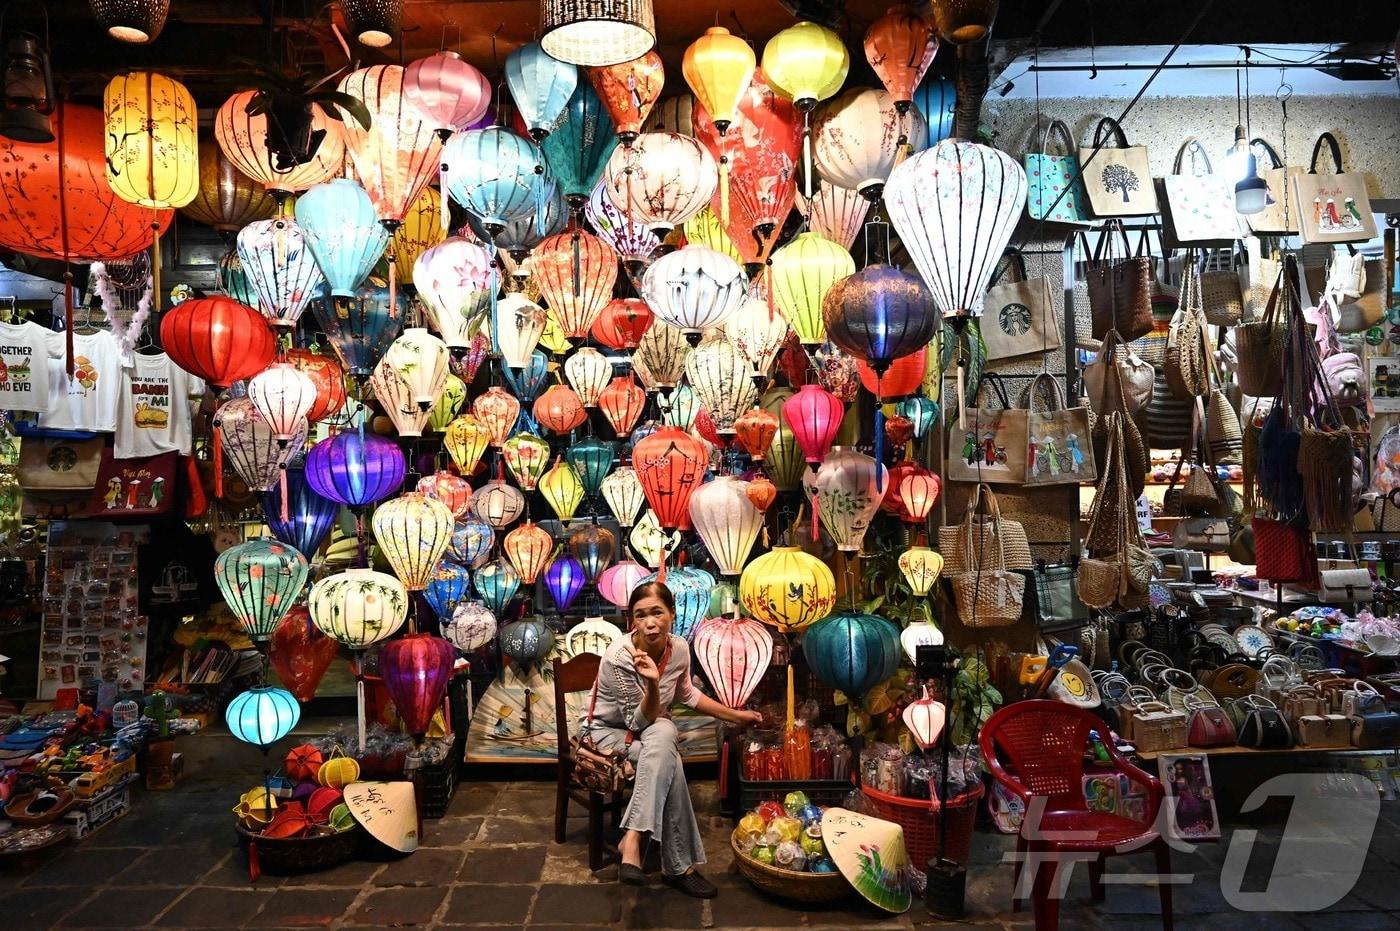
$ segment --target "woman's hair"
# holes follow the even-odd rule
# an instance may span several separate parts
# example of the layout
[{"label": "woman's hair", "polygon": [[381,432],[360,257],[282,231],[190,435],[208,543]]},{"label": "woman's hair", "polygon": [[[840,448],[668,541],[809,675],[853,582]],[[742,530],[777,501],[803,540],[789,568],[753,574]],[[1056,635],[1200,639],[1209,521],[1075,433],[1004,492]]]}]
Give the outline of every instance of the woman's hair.
[{"label": "woman's hair", "polygon": [[650,581],[637,586],[629,596],[627,609],[629,618],[639,601],[647,597],[656,597],[674,615],[676,609],[674,597],[668,586],[659,581]]}]

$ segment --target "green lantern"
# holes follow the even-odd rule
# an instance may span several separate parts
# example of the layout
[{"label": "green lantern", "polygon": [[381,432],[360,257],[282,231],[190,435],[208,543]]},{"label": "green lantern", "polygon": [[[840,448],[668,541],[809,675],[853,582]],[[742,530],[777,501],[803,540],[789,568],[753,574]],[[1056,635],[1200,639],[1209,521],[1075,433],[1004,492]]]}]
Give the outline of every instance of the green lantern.
[{"label": "green lantern", "polygon": [[602,481],[611,471],[616,458],[613,443],[594,437],[587,437],[576,443],[567,450],[564,457],[577,473],[587,495],[596,496],[600,494]]},{"label": "green lantern", "polygon": [[225,550],[216,561],[215,570],[216,581],[232,613],[241,621],[250,637],[255,640],[266,640],[292,607],[307,579],[308,565],[303,555],[296,549],[279,541],[260,539],[237,545]]}]

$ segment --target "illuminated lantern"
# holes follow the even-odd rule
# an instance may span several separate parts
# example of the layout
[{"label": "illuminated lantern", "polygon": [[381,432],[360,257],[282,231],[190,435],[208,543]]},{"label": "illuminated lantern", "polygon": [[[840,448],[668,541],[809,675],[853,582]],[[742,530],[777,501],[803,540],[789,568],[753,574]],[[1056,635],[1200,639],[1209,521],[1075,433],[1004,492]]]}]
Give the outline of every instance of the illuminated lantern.
[{"label": "illuminated lantern", "polygon": [[645,392],[635,382],[629,374],[615,377],[600,394],[598,400],[598,407],[619,438],[627,436],[635,425],[644,409],[646,397]]},{"label": "illuminated lantern", "polygon": [[408,438],[421,436],[429,416],[429,410],[424,410],[413,400],[409,386],[397,373],[385,356],[376,366],[370,378],[370,385],[376,399],[392,422],[395,430],[399,436]]},{"label": "illuminated lantern", "polygon": [[448,373],[448,349],[444,342],[431,334],[425,328],[408,328],[388,348],[381,363],[394,373],[406,385],[409,398],[424,413],[430,410],[442,392]]},{"label": "illuminated lantern", "polygon": [[453,419],[444,432],[443,444],[454,462],[463,474],[469,475],[474,471],[491,439],[491,430],[469,413]]},{"label": "illuminated lantern", "polygon": [[557,458],[554,465],[540,480],[539,489],[546,501],[559,519],[566,524],[571,521],[584,496],[584,486],[572,466],[564,462],[562,458]]},{"label": "illuminated lantern", "polygon": [[265,749],[288,735],[300,719],[300,707],[292,694],[285,689],[263,686],[246,690],[232,699],[225,710],[225,721],[232,735],[246,743]]},{"label": "illuminated lantern", "polygon": [[791,100],[800,111],[809,112],[821,101],[831,97],[844,83],[849,67],[849,55],[841,38],[832,30],[812,22],[800,22],[781,31],[768,40],[763,52],[762,69],[769,83],[775,90]]},{"label": "illuminated lantern", "polygon": [[360,650],[390,637],[402,627],[406,619],[409,601],[407,590],[395,576],[369,569],[356,568],[323,578],[312,587],[307,602],[313,624],[327,636],[355,650]]},{"label": "illuminated lantern", "polygon": [[630,528],[645,502],[645,494],[635,470],[628,464],[616,469],[603,479],[600,485],[601,494],[620,526]]},{"label": "illuminated lantern", "polygon": [[998,9],[998,0],[932,0],[931,6],[934,22],[939,35],[956,44],[975,42],[987,36],[991,29]]},{"label": "illuminated lantern", "polygon": [[[483,566],[474,573],[473,583],[484,604],[496,615],[502,615],[520,587],[520,577],[509,561],[502,557],[492,561]],[[504,645],[504,635],[502,641]]]},{"label": "illuminated lantern", "polygon": [[694,138],[673,133],[646,132],[638,136],[630,147],[615,149],[605,168],[604,179],[608,196],[614,204],[635,222],[641,223],[661,237],[696,213],[708,203],[718,184],[718,174],[715,161],[706,148]]},{"label": "illuminated lantern", "polygon": [[911,522],[922,522],[927,518],[938,498],[941,491],[941,481],[938,476],[926,470],[920,470],[905,475],[901,480],[898,489],[899,498]]},{"label": "illuminated lantern", "polygon": [[239,232],[237,238],[237,255],[243,270],[256,293],[258,308],[273,326],[293,328],[303,312],[322,287],[324,279],[320,268],[307,243],[303,232],[296,220],[289,215],[250,223]]},{"label": "illuminated lantern", "polygon": [[746,452],[757,462],[762,462],[766,453],[776,437],[780,425],[779,418],[774,414],[758,406],[754,406],[735,420],[735,432],[737,440]]},{"label": "illuminated lantern", "polygon": [[919,278],[893,266],[878,264],[867,266],[840,282],[827,293],[824,301],[823,314],[831,341],[857,358],[868,363],[877,376],[882,376],[896,359],[910,355],[925,347],[940,332],[942,321],[929,290]]},{"label": "illuminated lantern", "polygon": [[390,303],[391,292],[384,282],[372,277],[366,278],[351,297],[332,296],[329,285],[322,284],[320,295],[312,301],[311,308],[318,327],[325,334],[345,370],[358,381],[363,381],[370,373],[399,333],[410,305],[407,295],[401,291],[394,295],[396,302]]},{"label": "illuminated lantern", "polygon": [[[928,351],[926,346],[921,346],[912,353],[895,359],[882,375],[877,376],[872,366],[863,360],[854,360],[860,383],[871,393],[882,399],[898,398],[915,393],[921,388],[927,365],[926,356]],[[848,354],[845,359],[853,359]]]},{"label": "illuminated lantern", "polygon": [[564,373],[585,407],[596,407],[601,394],[612,375],[612,366],[604,355],[592,347],[584,346],[571,355],[564,364]]},{"label": "illuminated lantern", "polygon": [[587,437],[572,445],[563,456],[579,475],[586,494],[594,497],[600,493],[602,481],[611,471],[616,458],[613,444],[594,437]]},{"label": "illuminated lantern", "polygon": [[698,102],[713,117],[716,128],[722,136],[735,118],[739,100],[747,89],[754,73],[757,58],[748,43],[722,27],[712,26],[687,48],[683,58],[683,73]]},{"label": "illuminated lantern", "polygon": [[[706,616],[715,582],[714,576],[704,570],[686,566],[679,566],[668,570],[663,583],[671,592],[675,602],[675,616],[672,626],[672,634],[690,640],[694,634],[696,627]],[[657,581],[658,573],[652,573],[641,580],[641,584]]]},{"label": "illuminated lantern", "polygon": [[444,631],[444,635],[463,653],[469,653],[491,642],[497,633],[497,623],[494,614],[479,601],[468,601],[458,605]]},{"label": "illuminated lantern", "polygon": [[547,355],[537,350],[529,356],[524,367],[520,369],[505,367],[501,370],[506,386],[516,398],[525,403],[529,403],[539,395],[549,375],[550,367]]},{"label": "illuminated lantern", "polygon": [[791,241],[774,253],[769,275],[775,303],[803,345],[818,345],[826,339],[826,327],[823,320],[823,300],[835,284],[855,272],[855,264],[849,252],[838,244],[816,233],[808,231],[799,234]]},{"label": "illuminated lantern", "polygon": [[311,621],[308,609],[304,606],[297,606],[288,612],[272,633],[268,647],[268,657],[281,683],[301,702],[310,701],[329,666],[339,652],[339,643],[324,635]]},{"label": "illuminated lantern", "polygon": [[557,317],[566,337],[573,339],[583,338],[610,299],[617,275],[617,254],[600,239],[580,229],[575,229],[544,240],[530,257],[531,276],[538,284],[542,295]]},{"label": "illuminated lantern", "polygon": [[927,137],[925,141],[912,140],[916,150],[930,148],[954,135],[955,123],[956,92],[954,83],[950,80],[929,75],[918,87],[913,96],[915,105],[924,117],[927,125]]},{"label": "illuminated lantern", "polygon": [[780,426],[765,456],[765,463],[777,489],[784,491],[792,491],[800,488],[804,470],[805,460],[800,446],[791,430],[784,421],[780,419]]},{"label": "illuminated lantern", "polygon": [[749,366],[746,358],[729,340],[721,339],[700,346],[690,353],[686,362],[686,376],[700,402],[713,420],[717,432],[722,436],[735,434],[735,422],[740,414],[757,401],[757,391],[749,377]]},{"label": "illuminated lantern", "polygon": [[374,204],[366,190],[355,182],[344,178],[317,185],[298,198],[295,207],[296,220],[334,296],[345,298],[354,296],[357,288],[384,253],[389,241],[390,233],[377,222]]},{"label": "illuminated lantern", "polygon": [[435,188],[430,185],[422,188],[416,200],[410,205],[400,225],[394,231],[388,248],[394,262],[397,282],[412,282],[416,262],[426,250],[444,241],[447,235],[446,226],[442,218],[441,196]]},{"label": "illuminated lantern", "polygon": [[771,369],[786,337],[789,328],[786,318],[769,305],[768,301],[759,297],[749,297],[739,310],[726,321],[723,328],[726,337],[739,351],[749,363],[750,373],[756,381],[765,377]]},{"label": "illuminated lantern", "polygon": [[448,558],[472,568],[478,567],[490,552],[495,542],[495,533],[491,526],[472,511],[457,522],[449,545]]},{"label": "illuminated lantern", "polygon": [[299,193],[336,177],[342,169],[345,155],[345,142],[340,120],[330,118],[318,104],[311,103],[309,158],[302,160],[290,151],[296,147],[295,141],[286,137],[281,126],[270,130],[268,112],[247,113],[257,91],[248,90],[235,93],[220,106],[214,117],[214,137],[225,156],[244,174],[261,184],[277,198]]},{"label": "illuminated lantern", "polygon": [[629,559],[604,569],[598,579],[598,590],[602,596],[617,607],[625,608],[632,592],[648,574],[646,569],[636,562]]},{"label": "illuminated lantern", "polygon": [[688,505],[692,524],[714,560],[721,574],[730,577],[738,577],[742,571],[763,523],[763,515],[747,497],[747,482],[723,475],[703,485],[692,494]]},{"label": "illuminated lantern", "polygon": [[[262,417],[247,396],[226,401],[215,413],[214,424],[218,432],[216,439],[216,451],[228,458],[237,473],[252,491],[266,491],[278,482],[280,471],[305,442],[305,425],[288,441],[278,441],[272,428]],[[221,467],[216,464],[216,473],[222,472]]]},{"label": "illuminated lantern", "polygon": [[592,653],[603,656],[610,645],[625,635],[613,621],[600,617],[589,617],[571,627],[567,634],[563,650],[571,656],[575,656],[581,653]]},{"label": "illuminated lantern", "polygon": [[629,533],[629,541],[634,552],[652,569],[658,568],[665,553],[676,549],[682,536],[679,531],[669,533],[661,528],[655,513],[648,508]]},{"label": "illuminated lantern", "polygon": [[235,232],[251,222],[272,217],[277,205],[264,189],[238,170],[223,154],[217,145],[204,144],[199,150],[199,186],[195,197],[181,209],[181,213],[194,221],[205,224],[220,232]]},{"label": "illuminated lantern", "polygon": [[607,184],[604,180],[595,187],[584,209],[585,218],[601,239],[618,253],[625,262],[639,262],[651,255],[660,244],[660,239],[643,223],[634,221],[621,209],[614,204],[607,194]]},{"label": "illuminated lantern", "polygon": [[473,492],[467,481],[455,473],[445,470],[440,470],[419,479],[414,490],[429,497],[442,502],[447,507],[455,519],[460,519],[469,512]]},{"label": "illuminated lantern", "polygon": [[462,379],[453,374],[448,374],[443,390],[428,416],[428,429],[434,433],[443,433],[448,425],[458,414],[466,403],[467,388]]},{"label": "illuminated lantern", "polygon": [[663,404],[663,413],[662,422],[686,430],[691,429],[702,406],[700,399],[689,384],[681,384],[671,392],[669,397]]},{"label": "illuminated lantern", "polygon": [[783,402],[782,417],[792,432],[808,463],[815,465],[820,463],[830,448],[840,427],[845,408],[833,393],[817,385],[808,384],[802,386],[796,393]]},{"label": "illuminated lantern", "polygon": [[865,34],[864,49],[867,60],[901,112],[906,112],[913,102],[913,94],[936,55],[938,42],[930,23],[912,9],[892,8],[871,25]]},{"label": "illuminated lantern", "polygon": [[454,524],[452,512],[442,502],[417,492],[409,492],[383,503],[374,510],[372,527],[381,551],[398,577],[409,591],[423,591],[431,578],[433,570],[448,545]]},{"label": "illuminated lantern", "polygon": [[898,669],[901,653],[897,628],[890,621],[874,615],[851,612],[841,612],[814,624],[803,637],[803,651],[812,671],[820,680],[854,698],[862,696],[875,686],[890,678]]},{"label": "illuminated lantern", "polygon": [[855,190],[873,203],[878,202],[891,171],[898,163],[910,139],[926,138],[927,132],[922,115],[916,109],[901,115],[888,91],[853,87],[827,103],[818,114],[813,132],[815,166],[824,181]]},{"label": "illuminated lantern", "polygon": [[105,29],[109,36],[121,42],[139,45],[153,42],[159,35],[166,21],[170,5],[169,0],[91,0],[90,5],[99,26]]},{"label": "illuminated lantern", "polygon": [[825,457],[813,477],[809,479],[807,491],[815,501],[821,521],[840,551],[858,552],[874,515],[878,510],[883,495],[885,467],[870,457],[845,447],[835,447]]},{"label": "illuminated lantern", "polygon": [[261,371],[271,365],[275,350],[275,339],[264,318],[256,311],[224,295],[186,300],[162,314],[160,330],[162,348],[179,367],[217,387],[224,388]]},{"label": "illuminated lantern", "polygon": [[425,250],[414,264],[412,279],[420,297],[429,322],[450,348],[463,348],[470,344],[476,322],[489,310],[493,283],[491,257],[483,247],[462,237],[450,237],[442,242]]},{"label": "illuminated lantern", "polygon": [[524,584],[533,584],[540,573],[544,568],[554,548],[554,541],[550,533],[529,520],[505,535],[502,548]]},{"label": "illuminated lantern", "polygon": [[748,618],[730,617],[713,617],[702,621],[694,633],[693,648],[695,659],[714,688],[717,699],[729,708],[742,708],[759,685],[771,661],[773,649],[772,637],[762,625]]},{"label": "illuminated lantern", "polygon": [[530,43],[517,49],[508,56],[505,65],[505,80],[520,116],[532,138],[537,142],[545,138],[559,119],[578,84],[578,69],[575,65],[561,61],[551,56],[537,43]]},{"label": "illuminated lantern", "polygon": [[392,230],[399,224],[422,190],[439,170],[442,140],[436,132],[436,127],[404,94],[405,69],[398,65],[376,65],[350,72],[340,80],[338,90],[362,101],[372,118],[367,128],[353,118],[342,122],[347,151],[356,176],[373,202],[377,217]]},{"label": "illuminated lantern", "polygon": [[318,442],[308,453],[306,459],[306,478],[312,489],[323,497],[349,507],[362,509],[397,492],[402,485],[407,467],[403,454],[395,443],[385,438],[369,433],[362,435],[357,430],[350,430]]},{"label": "illuminated lantern", "polygon": [[499,322],[499,332],[496,337],[500,353],[507,366],[517,369],[526,368],[545,328],[546,314],[540,306],[518,294],[510,294],[497,301],[496,317]]},{"label": "illuminated lantern", "polygon": [[[814,353],[816,374],[818,383],[832,393],[845,405],[854,402],[861,384],[859,361],[837,347],[828,340],[820,345]],[[893,378],[895,366],[887,377],[887,381]]]},{"label": "illuminated lantern", "polygon": [[387,643],[379,650],[379,668],[386,691],[394,703],[398,716],[410,734],[420,737],[426,733],[434,715],[441,708],[452,674],[455,655],[452,644],[440,637],[422,633],[414,633]]},{"label": "illuminated lantern", "polygon": [[664,69],[661,57],[654,50],[627,61],[587,69],[586,74],[616,128],[619,137],[624,145],[630,145],[639,133],[642,125],[658,99],[664,85]]},{"label": "illuminated lantern", "polygon": [[632,460],[648,502],[663,529],[674,529],[688,524],[688,505],[690,497],[703,477],[708,459],[705,449],[698,440],[675,427],[663,426],[634,446]]},{"label": "illuminated lantern", "polygon": [[104,90],[107,179],[115,195],[131,203],[153,208],[182,207],[192,202],[199,191],[200,176],[197,139],[198,114],[192,95],[180,82],[153,72],[132,72],[112,78]]},{"label": "illuminated lantern", "polygon": [[693,425],[695,434],[709,445],[706,449],[707,458],[712,458],[712,451],[709,446],[723,449],[728,443],[719,433],[713,419],[706,408],[702,406],[698,409]]},{"label": "illuminated lantern", "polygon": [[621,298],[608,301],[590,329],[590,335],[599,342],[610,349],[625,351],[635,349],[640,340],[652,323],[654,316],[644,301],[637,298]]},{"label": "illuminated lantern", "polygon": [[591,83],[579,82],[561,116],[540,145],[552,174],[565,200],[575,212],[581,212],[589,196],[599,181],[606,163],[618,144],[612,121]]},{"label": "illuminated lantern", "polygon": [[252,377],[247,383],[247,395],[259,413],[272,429],[276,439],[284,444],[299,433],[305,435],[309,413],[317,401],[317,390],[313,381],[293,365],[278,362]]},{"label": "illuminated lantern", "polygon": [[[564,355],[574,347],[565,336],[562,327],[558,324],[557,315],[550,309],[546,307],[546,323],[545,328],[540,338],[539,346],[552,355]],[[538,295],[538,287],[530,287],[530,293]],[[527,285],[533,286],[533,281],[527,279]]]},{"label": "illuminated lantern", "polygon": [[382,48],[401,38],[404,0],[343,0],[339,5],[349,32],[360,44],[373,48]]},{"label": "illuminated lantern", "polygon": [[473,400],[471,408],[474,418],[489,431],[491,445],[497,447],[502,446],[520,415],[520,402],[498,386],[491,386],[487,391]]},{"label": "illuminated lantern", "polygon": [[643,122],[643,132],[671,132],[688,136],[693,136],[692,115],[696,100],[693,94],[682,94],[659,101],[649,116]]},{"label": "illuminated lantern", "polygon": [[500,640],[502,652],[518,665],[528,667],[541,662],[553,649],[556,637],[553,630],[539,617],[530,617],[508,624],[501,631]]},{"label": "illuminated lantern", "polygon": [[534,402],[533,411],[536,420],[544,427],[557,435],[564,435],[585,423],[588,418],[575,390],[564,385],[556,384],[551,386]]},{"label": "illuminated lantern", "polygon": [[949,139],[906,160],[892,173],[886,199],[893,226],[945,316],[969,316],[984,294],[993,271],[1001,257],[1025,205],[1027,181],[1024,170],[1016,160],[995,148]]},{"label": "illuminated lantern", "polygon": [[470,127],[485,115],[490,105],[491,89],[490,82],[480,70],[465,61],[455,51],[441,50],[436,53],[410,63],[404,70],[402,90],[405,97],[423,116],[434,130],[444,139],[452,133]]},{"label": "illuminated lantern", "polygon": [[709,204],[684,222],[683,230],[687,244],[696,244],[706,246],[732,258],[737,262],[743,262],[743,256],[735,246],[718,214]]},{"label": "illuminated lantern", "polygon": [[796,205],[804,217],[810,230],[835,242],[849,250],[864,227],[865,217],[872,203],[856,191],[826,182],[808,198],[798,195]]},{"label": "illuminated lantern", "polygon": [[493,234],[500,232],[508,221],[536,207],[544,175],[543,156],[535,144],[502,127],[493,127],[456,133],[445,146],[442,154],[448,193]]},{"label": "illuminated lantern", "polygon": [[925,597],[940,576],[944,563],[943,556],[926,546],[917,546],[910,548],[899,556],[898,567],[909,586],[913,595],[917,597]]},{"label": "illuminated lantern", "polygon": [[571,532],[567,541],[569,553],[577,560],[588,580],[596,580],[604,569],[613,562],[616,549],[616,536],[609,530],[597,524],[597,520]]},{"label": "illuminated lantern", "polygon": [[534,490],[550,462],[550,448],[547,442],[529,433],[519,433],[506,440],[502,448],[502,456],[506,467],[521,489],[528,492]]},{"label": "illuminated lantern", "polygon": [[759,474],[747,484],[746,495],[760,513],[766,513],[776,499],[777,489],[774,483],[765,476]]},{"label": "illuminated lantern", "polygon": [[499,476],[495,479],[489,481],[479,488],[474,496],[473,505],[477,515],[494,529],[502,529],[515,521],[523,512],[525,508],[524,496],[518,489],[507,483]]},{"label": "illuminated lantern", "polygon": [[698,343],[701,330],[724,323],[744,302],[747,296],[747,281],[740,265],[731,258],[705,246],[691,245],[662,256],[647,269],[642,282],[642,295],[658,319],[679,328],[693,347]]},{"label": "illuminated lantern", "polygon": [[935,745],[943,731],[946,720],[946,708],[942,703],[928,697],[926,685],[923,690],[923,696],[907,705],[902,713],[902,720],[920,749],[926,751]]},{"label": "illuminated lantern", "polygon": [[278,624],[293,606],[305,583],[308,572],[308,562],[298,550],[282,542],[261,539],[235,545],[221,553],[215,563],[215,579],[227,605],[252,639],[259,641],[268,639]]},{"label": "illuminated lantern", "polygon": [[285,518],[282,504],[284,495],[282,483],[276,483],[262,496],[262,508],[265,521],[275,537],[304,554],[315,554],[329,535],[339,513],[341,505],[316,493],[307,480],[304,469],[288,469],[285,494],[286,500]]},{"label": "illuminated lantern", "polygon": [[674,387],[683,375],[685,362],[691,350],[680,327],[671,324],[662,319],[657,319],[642,337],[633,355],[633,369],[649,391]]},{"label": "illuminated lantern", "polygon": [[740,582],[740,596],[745,609],[757,620],[786,632],[800,630],[828,615],[835,604],[835,579],[830,569],[824,562],[794,546],[779,546],[755,559],[744,568]]},{"label": "illuminated lantern", "polygon": [[921,439],[937,420],[939,409],[937,403],[920,394],[914,394],[896,404],[896,411],[901,415],[909,419],[912,423],[915,437]]},{"label": "illuminated lantern", "polygon": [[567,553],[563,553],[553,559],[545,571],[545,585],[558,611],[566,613],[585,584],[584,570],[575,557]]}]

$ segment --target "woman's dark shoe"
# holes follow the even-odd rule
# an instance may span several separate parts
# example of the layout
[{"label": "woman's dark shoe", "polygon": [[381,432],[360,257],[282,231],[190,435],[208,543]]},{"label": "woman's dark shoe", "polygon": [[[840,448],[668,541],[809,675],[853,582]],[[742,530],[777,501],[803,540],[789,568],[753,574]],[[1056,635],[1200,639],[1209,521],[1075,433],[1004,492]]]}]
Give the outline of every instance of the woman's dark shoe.
[{"label": "woman's dark shoe", "polygon": [[663,880],[666,884],[689,896],[697,898],[713,898],[717,896],[718,891],[716,887],[696,871],[693,870],[687,873],[675,876],[664,875]]},{"label": "woman's dark shoe", "polygon": [[641,868],[627,863],[622,863],[619,867],[618,877],[620,882],[627,885],[636,886],[640,886],[645,885],[646,881],[645,875]]}]

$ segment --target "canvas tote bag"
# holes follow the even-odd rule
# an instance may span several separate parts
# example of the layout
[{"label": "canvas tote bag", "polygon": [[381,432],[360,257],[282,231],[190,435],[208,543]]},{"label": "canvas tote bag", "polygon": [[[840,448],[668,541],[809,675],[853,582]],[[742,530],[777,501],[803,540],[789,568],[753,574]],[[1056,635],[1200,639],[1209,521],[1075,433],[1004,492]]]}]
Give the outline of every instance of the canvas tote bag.
[{"label": "canvas tote bag", "polygon": [[[1308,172],[1295,175],[1293,181],[1295,197],[1294,204],[1299,216],[1299,225],[1303,240],[1308,243],[1341,243],[1366,241],[1376,237],[1377,230],[1365,184],[1364,173],[1343,171],[1340,147],[1335,137],[1329,132],[1323,132],[1315,144]],[[1317,162],[1325,142],[1331,152],[1334,171],[1318,173]]]},{"label": "canvas tote bag", "polygon": [[[981,323],[981,331],[989,362],[1031,355],[1039,355],[1062,348],[1062,328],[1055,310],[1049,280],[1042,275],[1033,279],[1028,276],[1024,256],[1018,248],[1007,251],[986,295]],[[1013,269],[1018,280],[1005,280]]]},{"label": "canvas tote bag", "polygon": [[[1038,150],[1026,152],[1023,160],[1028,184],[1026,208],[1031,219],[1085,226],[1091,222],[1087,195],[1080,172],[1077,148],[1066,123],[1060,120],[1050,120],[1040,135]],[[1063,148],[1062,154],[1051,154],[1051,135],[1057,137]]]},{"label": "canvas tote bag", "polygon": [[[1200,142],[1193,135],[1185,140],[1176,155],[1172,174],[1156,181],[1159,202],[1162,208],[1162,234],[1165,246],[1172,249],[1193,246],[1227,246],[1237,238],[1238,230],[1233,194],[1222,175],[1213,174],[1209,157]],[[1184,161],[1189,156],[1190,173],[1183,173]]]},{"label": "canvas tote bag", "polygon": [[1079,153],[1085,186],[1093,213],[1097,217],[1124,217],[1152,215],[1158,213],[1158,202],[1149,165],[1148,152],[1145,146],[1130,146],[1120,125],[1110,117],[1103,117],[1097,125],[1094,137],[1094,148]]},{"label": "canvas tote bag", "polygon": [[1257,152],[1262,150],[1267,159],[1267,165],[1260,162],[1259,175],[1268,187],[1267,203],[1263,210],[1246,218],[1249,227],[1256,235],[1290,235],[1298,233],[1298,216],[1292,200],[1292,177],[1305,172],[1299,166],[1285,167],[1279,156],[1270,144],[1259,138],[1253,138],[1250,143],[1251,149]]},{"label": "canvas tote bag", "polygon": [[[1027,428],[1028,433],[1026,486],[1043,486],[1092,482],[1097,478],[1088,408],[1082,407],[1067,407],[1060,379],[1043,372],[1036,377],[1026,389],[1022,404],[1028,409]],[[1044,401],[1043,409],[1036,406],[1037,398]]]},{"label": "canvas tote bag", "polygon": [[979,400],[975,406],[963,408],[961,418],[952,424],[949,431],[946,475],[950,480],[996,484],[1023,484],[1026,476],[1027,424],[1028,411],[1012,407],[1002,379],[993,372],[984,375],[977,398],[981,398],[983,389],[990,385],[1000,407],[987,407]]}]

